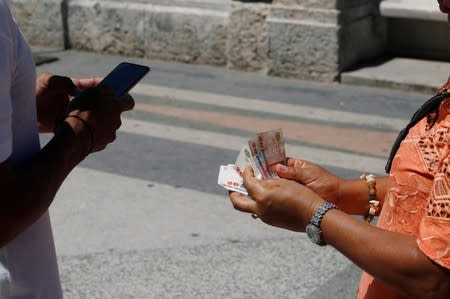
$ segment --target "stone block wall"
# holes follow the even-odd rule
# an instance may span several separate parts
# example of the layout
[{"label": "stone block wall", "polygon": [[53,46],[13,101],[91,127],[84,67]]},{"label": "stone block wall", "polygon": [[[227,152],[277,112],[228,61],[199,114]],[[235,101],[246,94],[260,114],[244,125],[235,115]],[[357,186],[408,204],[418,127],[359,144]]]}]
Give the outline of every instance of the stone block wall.
[{"label": "stone block wall", "polygon": [[350,0],[274,0],[271,8],[271,12],[267,20],[268,36],[270,43],[269,49],[270,73],[279,76],[326,81],[336,80],[341,72],[363,61],[377,56],[383,51],[385,40],[383,22],[377,13],[378,1]]},{"label": "stone block wall", "polygon": [[232,8],[230,13],[227,40],[227,50],[228,68],[265,73],[269,73],[269,59],[268,55],[269,51],[269,44],[267,26],[267,20],[270,10],[270,6],[257,3],[250,5],[236,2],[232,4]]},{"label": "stone block wall", "polygon": [[145,3],[110,1],[98,1],[72,0],[68,6],[68,23],[70,42],[72,48],[106,53],[180,61],[188,63],[196,63],[220,65],[226,65],[225,49],[227,36],[228,14],[216,9],[188,7],[181,8],[173,5],[156,5]]},{"label": "stone block wall", "polygon": [[360,62],[378,55],[383,49],[385,40],[382,22],[377,13],[379,0],[185,0],[135,0],[131,1],[111,0],[10,0],[13,11],[24,33],[32,45],[72,48],[97,52],[203,64],[219,65],[229,68],[293,78],[332,81],[338,79],[340,72]]},{"label": "stone block wall", "polygon": [[9,2],[11,5],[12,12],[25,36],[30,44],[51,47],[64,47],[63,9],[61,0],[14,0]]}]

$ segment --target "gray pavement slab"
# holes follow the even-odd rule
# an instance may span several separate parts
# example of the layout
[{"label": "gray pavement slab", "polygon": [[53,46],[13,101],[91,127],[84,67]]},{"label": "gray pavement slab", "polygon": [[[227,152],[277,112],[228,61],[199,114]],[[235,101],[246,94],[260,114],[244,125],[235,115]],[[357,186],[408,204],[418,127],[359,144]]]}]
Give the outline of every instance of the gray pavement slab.
[{"label": "gray pavement slab", "polygon": [[[304,235],[281,230],[267,226],[245,215],[232,210],[224,190],[216,195],[165,185],[160,183],[86,169],[80,166],[71,174],[59,193],[51,209],[51,213],[64,290],[67,298],[305,298],[325,285],[350,265],[350,261],[331,248],[320,248],[311,243]],[[337,278],[341,283],[333,285],[344,298],[352,297],[357,286],[358,270],[350,270],[354,275]]]},{"label": "gray pavement slab", "polygon": [[[273,228],[233,210],[227,198],[227,192],[216,186],[217,166],[225,162],[233,163],[238,150],[229,146],[247,135],[242,132],[223,129],[199,122],[195,125],[171,117],[129,113],[124,122],[125,131],[119,131],[117,141],[103,152],[91,156],[72,172],[60,190],[50,210],[64,291],[67,298],[303,298],[313,299],[340,298],[354,298],[360,272],[350,261],[331,248],[319,248],[310,243],[304,235]],[[119,61],[128,60],[151,65],[154,70],[143,81],[148,84],[241,97],[245,107],[246,97],[355,113],[368,113],[406,120],[426,98],[423,94],[367,87],[290,80],[224,70],[217,68],[70,51],[52,51],[44,54],[58,57],[58,61],[40,65],[37,72],[48,71],[63,75],[77,76],[106,75]],[[186,133],[204,136],[226,136],[226,140],[217,141],[212,137],[209,145],[186,138]],[[333,171],[342,176],[355,177],[360,171],[334,167]],[[354,167],[362,157],[347,152],[343,161]],[[137,119],[149,123],[145,130],[126,126]],[[325,162],[337,160],[338,154],[330,151],[323,158]],[[270,119],[273,115],[244,111],[247,114]],[[178,102],[161,100],[160,105],[177,106]],[[161,132],[151,135],[152,129],[156,130],[156,122]],[[310,147],[312,152],[320,152],[319,147]],[[137,102],[148,100],[136,95]],[[44,144],[49,136],[42,136]],[[223,108],[215,107],[216,112]]]},{"label": "gray pavement slab", "polygon": [[422,92],[428,94],[434,94],[442,85],[446,83],[450,75],[450,62],[425,60],[418,59],[395,57],[397,58],[382,59],[363,65],[357,69],[347,71],[342,73],[341,78],[341,82],[345,84],[363,85],[378,87],[398,89],[408,91]]},{"label": "gray pavement slab", "polygon": [[[319,285],[324,284],[337,275],[355,273],[343,261],[342,256],[337,255],[331,250],[326,248],[320,249],[320,256],[311,251],[311,244],[306,240],[294,238],[248,242],[240,242],[184,248],[179,250],[169,249],[122,252],[114,250],[90,255],[63,257],[62,261],[63,267],[64,292],[71,298],[149,298],[258,298],[262,299],[281,298],[306,298],[310,299],[341,298],[352,298],[350,294],[356,291],[355,284],[328,285],[335,288],[327,294],[335,293],[333,297],[319,297],[323,294],[311,292]],[[324,258],[329,263],[323,264]],[[322,271],[316,271],[319,266]]]},{"label": "gray pavement slab", "polygon": [[324,284],[326,286],[317,289],[312,293],[305,298],[310,299],[319,299],[342,298],[347,298],[351,299],[355,297],[354,294],[356,294],[357,288],[355,282],[358,282],[360,278],[362,272],[358,267],[353,264],[351,264],[345,268],[331,279]]}]

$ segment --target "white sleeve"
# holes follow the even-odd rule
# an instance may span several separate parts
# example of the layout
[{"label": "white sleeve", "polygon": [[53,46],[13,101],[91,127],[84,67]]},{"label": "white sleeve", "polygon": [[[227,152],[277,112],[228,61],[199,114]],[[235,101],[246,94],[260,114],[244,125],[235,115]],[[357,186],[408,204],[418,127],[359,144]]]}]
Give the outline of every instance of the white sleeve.
[{"label": "white sleeve", "polygon": [[4,162],[12,153],[12,113],[11,92],[12,76],[13,72],[12,69],[13,65],[12,58],[12,41],[3,33],[0,27],[0,162]]}]

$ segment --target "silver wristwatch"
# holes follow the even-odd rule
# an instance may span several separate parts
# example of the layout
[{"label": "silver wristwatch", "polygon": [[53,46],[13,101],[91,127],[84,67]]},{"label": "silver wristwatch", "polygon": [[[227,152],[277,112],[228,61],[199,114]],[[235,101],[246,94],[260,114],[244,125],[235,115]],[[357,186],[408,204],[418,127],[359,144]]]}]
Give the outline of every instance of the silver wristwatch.
[{"label": "silver wristwatch", "polygon": [[312,242],[320,246],[322,246],[326,245],[322,237],[322,231],[320,228],[321,223],[324,216],[329,210],[333,209],[337,209],[337,206],[334,204],[329,202],[325,202],[327,203],[322,204],[315,212],[310,222],[306,227],[306,233]]}]

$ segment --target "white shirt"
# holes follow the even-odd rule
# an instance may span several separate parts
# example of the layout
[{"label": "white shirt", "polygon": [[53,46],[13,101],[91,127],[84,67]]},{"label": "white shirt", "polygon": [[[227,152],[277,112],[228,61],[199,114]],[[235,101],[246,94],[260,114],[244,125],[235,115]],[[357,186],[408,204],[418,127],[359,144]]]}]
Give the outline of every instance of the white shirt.
[{"label": "white shirt", "polygon": [[[36,81],[35,69],[32,54],[22,34],[16,24],[5,0],[0,0],[0,163],[10,158],[13,164],[30,158],[40,150],[39,135],[37,124],[35,95]],[[63,298],[60,285],[54,244],[48,212],[34,224],[7,245],[0,249],[0,299],[14,298],[53,299]]]}]

